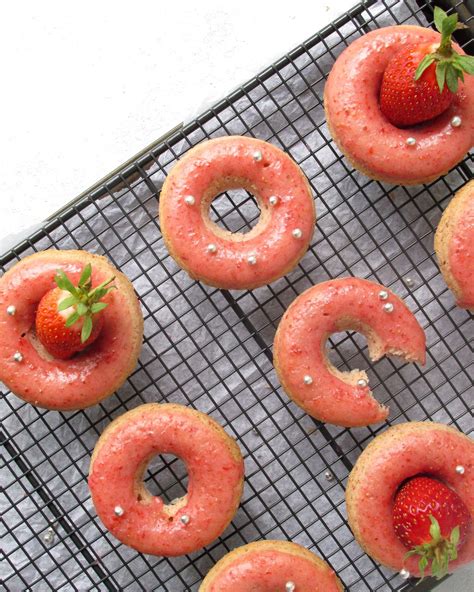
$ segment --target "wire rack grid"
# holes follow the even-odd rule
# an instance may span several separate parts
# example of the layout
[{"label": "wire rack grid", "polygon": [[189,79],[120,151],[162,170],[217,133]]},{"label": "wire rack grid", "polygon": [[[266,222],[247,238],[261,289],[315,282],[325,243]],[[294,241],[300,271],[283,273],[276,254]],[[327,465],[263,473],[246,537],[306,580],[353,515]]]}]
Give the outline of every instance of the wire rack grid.
[{"label": "wire rack grid", "polygon": [[[351,468],[363,448],[390,423],[430,419],[454,425],[466,433],[471,432],[472,371],[472,318],[456,306],[440,275],[433,254],[433,232],[450,197],[472,176],[473,161],[471,156],[443,178],[425,187],[394,187],[371,181],[351,168],[332,143],[325,123],[322,99],[325,79],[336,57],[353,40],[373,28],[402,23],[429,25],[430,5],[388,0],[362,3],[188,125],[156,144],[46,223],[43,228],[1,259],[4,271],[25,255],[48,248],[79,248],[105,254],[134,282],[145,316],[145,339],[138,367],[119,391],[97,407],[73,413],[50,412],[27,405],[3,389],[1,412],[4,448],[2,513],[5,535],[4,586],[9,591],[181,591],[195,590],[211,566],[230,549],[254,540],[273,538],[291,539],[317,552],[331,564],[350,592],[412,590],[415,585],[370,560],[355,542],[345,519],[344,488]],[[178,268],[165,249],[157,220],[157,198],[167,172],[184,152],[204,139],[229,134],[247,134],[272,142],[287,151],[303,168],[316,196],[318,220],[312,246],[295,271],[271,285],[249,292],[225,292],[196,283]],[[146,401],[179,402],[213,415],[238,442],[245,458],[246,478],[242,503],[231,525],[216,542],[190,556],[169,559],[142,555],[120,544],[103,527],[94,512],[86,482],[90,455],[99,434],[112,419]],[[336,334],[329,340],[330,356],[338,368],[368,367],[375,396],[392,408],[389,421],[383,425],[348,430],[316,422],[286,398],[272,368],[271,346],[276,326],[289,303],[305,289],[321,280],[353,274],[383,283],[403,297],[427,332],[428,360],[424,368],[385,358],[371,365],[365,342],[358,334]],[[233,190],[213,201],[213,218],[231,231],[248,231],[260,215],[251,194]],[[151,462],[145,479],[151,492],[170,500],[186,492],[186,468],[179,459],[162,455]],[[434,584],[428,579],[416,590],[431,590]]]}]

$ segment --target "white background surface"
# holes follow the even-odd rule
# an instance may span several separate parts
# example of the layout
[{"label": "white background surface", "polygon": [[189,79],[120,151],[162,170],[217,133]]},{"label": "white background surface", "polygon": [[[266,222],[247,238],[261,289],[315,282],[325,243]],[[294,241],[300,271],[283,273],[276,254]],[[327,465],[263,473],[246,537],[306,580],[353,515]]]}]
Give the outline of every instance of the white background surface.
[{"label": "white background surface", "polygon": [[[237,3],[209,0],[198,2],[166,2],[136,0],[132,2],[83,0],[80,4],[61,1],[28,1],[3,3],[1,11],[0,50],[2,57],[2,108],[0,112],[0,171],[2,180],[0,198],[0,251],[15,243],[15,235],[38,223],[178,123],[201,111],[203,104],[214,102],[317,31],[353,4],[355,0],[312,2],[293,0],[269,11],[270,3],[241,0]],[[474,571],[467,569],[436,590],[466,592],[471,589]]]}]

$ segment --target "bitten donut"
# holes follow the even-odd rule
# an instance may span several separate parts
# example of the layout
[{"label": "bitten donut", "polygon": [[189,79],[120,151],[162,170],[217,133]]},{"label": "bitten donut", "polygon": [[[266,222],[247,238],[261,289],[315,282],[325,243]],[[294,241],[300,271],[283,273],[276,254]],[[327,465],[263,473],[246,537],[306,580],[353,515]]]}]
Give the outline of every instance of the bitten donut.
[{"label": "bitten donut", "polygon": [[[379,96],[384,71],[392,58],[399,50],[410,44],[439,43],[440,35],[432,30],[416,26],[403,25],[383,28],[370,32],[353,42],[337,59],[329,75],[324,92],[324,101],[328,127],[338,147],[354,167],[373,179],[401,185],[410,185],[430,182],[445,174],[462,159],[474,144],[474,77],[466,76],[451,104],[444,113],[425,123],[404,128],[397,127],[389,122],[380,109]],[[462,50],[455,45],[456,50],[462,54]]]},{"label": "bitten donut", "polygon": [[434,245],[441,272],[448,286],[455,296],[458,306],[474,311],[474,180],[469,182],[460,190],[456,194],[444,212],[435,234]]},{"label": "bitten donut", "polygon": [[[159,212],[161,229],[165,243],[171,255],[192,278],[222,289],[250,289],[270,283],[289,272],[305,254],[313,233],[315,222],[314,202],[308,181],[299,167],[288,155],[269,143],[248,137],[230,136],[203,142],[185,154],[168,175],[161,192]],[[248,233],[232,233],[221,228],[209,218],[209,209],[212,201],[221,192],[236,188],[244,188],[255,196],[261,212],[257,225]]]},{"label": "bitten donut", "polygon": [[[243,488],[244,468],[242,456],[236,443],[213,419],[203,413],[175,404],[152,404],[143,405],[115,419],[105,430],[96,444],[91,460],[89,483],[93,502],[99,517],[112,534],[123,543],[141,552],[162,556],[175,556],[190,553],[212,542],[225,530],[238,508]],[[187,495],[166,505],[161,498],[150,494],[143,482],[143,474],[151,458],[158,454],[174,454],[186,464],[189,479]]]},{"label": "bitten donut", "polygon": [[[421,474],[437,478],[457,493],[469,510],[474,520],[474,444],[471,439],[454,428],[434,422],[409,422],[389,428],[370,443],[358,459],[349,477],[346,493],[346,500],[349,523],[355,537],[364,550],[376,561],[395,570],[405,569],[414,576],[420,576],[417,558],[413,556],[405,559],[407,549],[397,537],[392,521],[392,512],[396,492],[407,479]],[[474,559],[474,532],[471,528],[465,543],[459,551],[457,559],[450,563],[450,571]],[[425,573],[431,573],[429,567]]]},{"label": "bitten donut", "polygon": [[[16,395],[37,406],[59,410],[81,409],[95,404],[116,391],[135,368],[141,347],[143,334],[143,319],[140,307],[131,282],[103,257],[79,250],[47,250],[24,258],[5,273],[0,280],[0,380]],[[89,263],[92,269],[91,279],[93,287],[113,277],[114,288],[103,299],[107,306],[102,312],[103,324],[98,338],[84,350],[69,359],[59,359],[49,354],[38,340],[35,329],[35,320],[38,307],[44,295],[57,288],[54,279],[58,270],[63,271],[73,283],[78,283],[82,273]]]},{"label": "bitten donut", "polygon": [[241,592],[245,591],[266,592],[343,592],[343,586],[329,565],[315,554],[295,543],[283,541],[270,540],[251,543],[233,550],[222,558],[209,572],[199,588],[199,592]]},{"label": "bitten donut", "polygon": [[388,416],[389,410],[374,399],[370,390],[366,373],[360,369],[342,373],[332,365],[326,354],[325,345],[328,338],[332,333],[350,330],[358,331],[366,337],[370,358],[375,361],[387,354],[397,355],[411,362],[425,363],[425,334],[415,317],[403,302],[384,286],[362,279],[350,277],[323,282],[305,291],[287,309],[278,327],[274,341],[274,365],[281,383],[288,395],[311,416],[325,422],[348,427],[362,426],[383,421]]}]

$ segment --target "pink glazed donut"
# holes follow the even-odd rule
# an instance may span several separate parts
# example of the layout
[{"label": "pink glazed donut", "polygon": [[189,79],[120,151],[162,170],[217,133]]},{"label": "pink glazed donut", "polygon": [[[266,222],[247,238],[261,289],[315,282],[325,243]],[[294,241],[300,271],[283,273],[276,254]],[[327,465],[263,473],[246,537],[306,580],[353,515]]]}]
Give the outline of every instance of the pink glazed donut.
[{"label": "pink glazed donut", "polygon": [[[160,404],[152,403],[143,405],[118,417],[107,427],[96,444],[91,460],[89,483],[93,502],[99,517],[112,534],[123,543],[141,552],[161,556],[175,556],[190,553],[212,542],[225,530],[238,508],[243,488],[244,468],[242,456],[236,443],[214,420],[205,414],[176,404]],[[143,482],[143,475],[151,458],[159,454],[173,454],[182,459],[188,470],[189,481],[187,495],[166,505],[161,498],[150,494]]]},{"label": "pink glazed donut", "polygon": [[[116,391],[135,368],[141,347],[143,335],[143,316],[131,282],[103,257],[79,250],[47,250],[24,258],[0,278],[0,380],[16,395],[37,406],[58,410],[70,410],[81,409],[95,404]],[[103,299],[110,304],[104,311],[104,326],[97,340],[82,352],[67,360],[53,358],[40,344],[35,333],[35,318],[38,305],[44,294],[55,287],[54,278],[58,269],[62,269],[73,283],[77,283],[84,267],[90,262],[92,266],[92,282],[93,287],[113,276],[115,288]]]},{"label": "pink glazed donut", "polygon": [[350,330],[358,331],[366,337],[370,356],[374,362],[387,354],[397,355],[408,361],[425,362],[425,334],[415,317],[402,300],[383,286],[366,280],[351,277],[323,282],[305,291],[287,309],[278,327],[274,341],[274,365],[281,383],[288,395],[311,416],[325,422],[348,427],[363,426],[383,421],[389,414],[388,408],[378,403],[373,397],[369,387],[366,373],[360,369],[347,372],[338,371],[331,363],[326,354],[325,345],[328,338],[332,333]]},{"label": "pink glazed donut", "polygon": [[235,549],[223,557],[209,572],[199,588],[199,592],[242,592],[246,591],[259,592],[343,592],[342,584],[328,564],[316,555],[303,547],[291,542],[275,540],[254,542]]},{"label": "pink glazed donut", "polygon": [[[330,73],[325,87],[324,100],[327,122],[335,142],[354,167],[373,179],[401,185],[411,185],[430,182],[445,174],[462,159],[474,144],[474,76],[466,76],[465,84],[461,83],[457,94],[448,110],[430,122],[403,129],[398,128],[391,124],[381,112],[379,104],[379,93],[384,71],[388,63],[395,53],[405,45],[440,41],[439,33],[423,27],[403,25],[383,28],[368,33],[355,41],[339,56]],[[464,53],[456,44],[455,49],[460,53]]]},{"label": "pink glazed donut", "polygon": [[[421,474],[437,478],[456,491],[468,508],[474,521],[474,442],[455,428],[432,422],[408,422],[390,428],[372,440],[358,459],[349,477],[346,493],[346,500],[349,524],[358,542],[371,557],[382,564],[395,570],[407,569],[414,576],[420,576],[417,556],[403,560],[408,550],[397,537],[392,523],[392,510],[396,492],[405,480]],[[463,546],[459,551],[457,560],[450,562],[450,571],[474,559],[474,529],[471,529]]]},{"label": "pink glazed donut", "polygon": [[458,306],[474,311],[474,180],[469,182],[457,192],[443,214],[435,234],[434,243],[437,257],[442,274],[448,286],[455,295]]},{"label": "pink glazed donut", "polygon": [[[222,289],[251,289],[270,283],[288,273],[305,254],[314,231],[315,219],[314,202],[309,184],[301,169],[288,155],[269,143],[248,137],[230,136],[204,142],[189,151],[170,172],[161,191],[159,212],[162,235],[170,254],[192,278]],[[214,198],[221,192],[242,187],[255,196],[261,212],[257,225],[248,233],[232,233],[220,227],[209,218],[209,208]]]}]

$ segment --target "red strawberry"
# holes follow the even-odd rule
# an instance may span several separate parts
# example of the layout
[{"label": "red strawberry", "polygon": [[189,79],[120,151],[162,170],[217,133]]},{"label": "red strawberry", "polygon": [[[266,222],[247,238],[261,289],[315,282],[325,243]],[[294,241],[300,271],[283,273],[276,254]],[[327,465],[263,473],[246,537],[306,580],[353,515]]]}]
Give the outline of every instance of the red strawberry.
[{"label": "red strawberry", "polygon": [[458,79],[464,80],[464,73],[474,74],[474,57],[461,55],[454,51],[451,41],[451,36],[455,29],[460,27],[457,21],[457,13],[449,16],[437,6],[434,13],[435,24],[442,36],[440,45],[427,43],[407,46],[394,56],[385,69],[380,92],[380,107],[382,112],[391,123],[400,127],[414,125],[434,118],[442,113],[450,106],[458,89]]},{"label": "red strawberry", "polygon": [[422,578],[427,566],[431,563],[431,573],[439,579],[447,573],[449,561],[456,559],[458,550],[464,544],[472,522],[469,510],[457,493],[436,479],[422,476],[411,479],[402,486],[396,495],[392,513],[394,530],[401,541],[410,551],[405,556],[420,555],[419,567]]},{"label": "red strawberry", "polygon": [[91,280],[92,267],[89,263],[84,269],[79,282],[75,287],[62,270],[58,270],[55,280],[58,287],[51,290],[44,295],[39,304],[36,315],[36,333],[39,340],[49,353],[57,358],[66,359],[90,345],[99,335],[103,325],[103,317],[101,312],[108,304],[100,301],[114,286],[109,286],[113,278],[92,289]]}]

